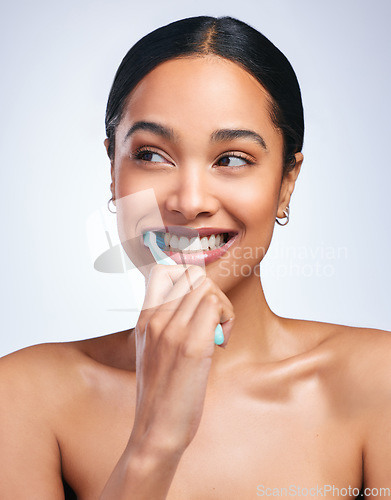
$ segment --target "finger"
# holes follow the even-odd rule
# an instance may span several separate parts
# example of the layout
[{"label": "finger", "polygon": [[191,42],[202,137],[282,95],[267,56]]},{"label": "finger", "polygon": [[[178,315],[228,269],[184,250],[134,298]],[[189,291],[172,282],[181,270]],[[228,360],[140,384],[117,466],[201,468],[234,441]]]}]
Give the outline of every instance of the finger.
[{"label": "finger", "polygon": [[[181,316],[186,322],[190,321],[191,317],[202,297],[208,294],[216,294],[225,306],[224,311],[231,311],[231,313],[228,317],[224,316],[222,320],[223,321],[230,319],[233,315],[233,307],[228,298],[214,282],[209,278],[203,275],[196,280],[193,279],[193,289],[192,293],[184,296],[178,308],[182,312]],[[166,300],[169,301],[176,296],[176,291],[173,290],[167,295]],[[185,277],[181,277],[175,287],[181,285],[185,288]]]},{"label": "finger", "polygon": [[148,277],[145,297],[142,310],[149,309],[158,307],[162,304],[166,303],[184,295],[193,289],[196,280],[201,276],[205,274],[204,270],[198,266],[190,265],[183,265],[167,266],[156,263],[153,267]]},{"label": "finger", "polygon": [[199,266],[191,265],[184,269],[182,274],[173,285],[164,298],[165,303],[169,303],[174,300],[178,298],[184,298],[190,292],[192,292],[201,285],[203,284],[205,277],[205,273],[204,269]]},{"label": "finger", "polygon": [[230,313],[216,294],[208,294],[203,296],[190,321],[188,324],[187,338],[183,345],[183,352],[186,356],[200,358],[212,356],[215,348],[214,337],[215,329],[218,323],[228,321]]},{"label": "finger", "polygon": [[[203,276],[204,271],[198,266],[166,266],[156,264],[150,274],[143,306],[137,325],[140,332],[144,332],[147,325],[151,320],[152,316],[156,315],[156,311],[159,311],[160,330],[166,326],[175,311],[180,305],[183,295],[187,293],[196,286],[196,282],[200,283],[200,275]],[[157,317],[153,321],[155,330],[159,326]]]},{"label": "finger", "polygon": [[218,323],[223,323],[224,342],[223,347],[227,344],[232,326],[231,325],[234,317],[234,313],[232,304],[223,292],[217,286],[212,280],[206,278],[200,286],[182,299],[171,319],[173,327],[170,330],[170,335],[175,336],[178,340],[183,337],[183,341],[187,341],[190,329],[189,324],[194,320],[194,316],[201,302],[208,296],[212,296],[211,302],[214,304],[215,298],[218,305],[213,306],[218,313],[215,329]]},{"label": "finger", "polygon": [[[192,265],[182,270],[182,274],[175,273],[174,278],[169,274],[162,272],[161,277],[168,279],[177,280],[165,289],[170,291],[163,297],[163,290],[152,296],[151,300],[161,302],[154,304],[154,307],[142,312],[142,316],[139,322],[144,328],[148,322],[153,322],[153,328],[162,331],[172,319],[176,311],[182,307],[181,305],[184,298],[191,291],[198,287],[203,282],[204,276],[204,271],[198,266]],[[196,294],[192,301],[195,304],[191,310],[195,308],[200,299]],[[151,281],[148,287],[156,286],[160,286],[159,280],[155,283]],[[155,272],[155,278],[157,279],[159,273]],[[190,318],[190,316],[183,321],[187,322]]]}]

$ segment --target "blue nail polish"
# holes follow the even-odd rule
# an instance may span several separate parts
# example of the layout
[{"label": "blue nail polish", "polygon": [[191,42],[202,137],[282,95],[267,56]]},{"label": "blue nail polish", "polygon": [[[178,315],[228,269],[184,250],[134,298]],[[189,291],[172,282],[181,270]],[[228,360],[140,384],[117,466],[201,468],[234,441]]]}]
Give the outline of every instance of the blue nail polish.
[{"label": "blue nail polish", "polygon": [[215,332],[215,336],[214,341],[216,345],[220,345],[223,344],[224,340],[224,336],[223,331],[221,324],[218,324],[216,327]]}]

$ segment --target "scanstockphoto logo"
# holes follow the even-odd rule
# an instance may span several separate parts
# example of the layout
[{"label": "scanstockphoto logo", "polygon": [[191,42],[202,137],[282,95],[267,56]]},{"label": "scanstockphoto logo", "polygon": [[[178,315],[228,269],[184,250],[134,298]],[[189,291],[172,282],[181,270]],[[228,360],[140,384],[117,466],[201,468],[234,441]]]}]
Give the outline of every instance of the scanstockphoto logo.
[{"label": "scanstockphoto logo", "polygon": [[299,278],[331,278],[336,275],[339,266],[348,259],[348,248],[344,246],[318,245],[320,246],[295,246],[277,247],[269,251],[262,268],[262,274],[277,278],[284,278],[288,277]]},{"label": "scanstockphoto logo", "polygon": [[[338,264],[348,258],[348,249],[344,246],[337,247],[329,246],[315,246],[317,247],[303,246],[298,247],[292,246],[277,248],[269,250],[263,247],[233,247],[228,254],[221,256],[219,267],[221,276],[229,276],[229,275],[246,277],[253,273],[257,275],[268,276],[275,278],[295,277],[298,278],[330,278],[336,274]],[[261,268],[254,267],[255,262],[261,262]]]},{"label": "scanstockphoto logo", "polygon": [[362,497],[364,498],[368,496],[375,497],[383,497],[390,498],[391,494],[391,489],[387,487],[381,488],[366,488],[362,489],[350,485],[345,487],[337,487],[336,485],[330,484],[318,485],[310,487],[305,487],[298,485],[290,485],[286,487],[268,487],[261,484],[257,486],[256,496],[261,497],[341,497],[349,498],[354,497]]}]

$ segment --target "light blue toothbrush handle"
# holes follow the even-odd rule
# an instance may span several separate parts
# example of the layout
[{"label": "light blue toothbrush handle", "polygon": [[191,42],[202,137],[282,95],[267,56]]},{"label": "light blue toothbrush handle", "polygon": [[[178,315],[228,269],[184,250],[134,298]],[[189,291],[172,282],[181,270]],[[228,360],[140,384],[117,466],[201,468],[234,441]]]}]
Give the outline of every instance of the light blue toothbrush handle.
[{"label": "light blue toothbrush handle", "polygon": [[214,341],[216,345],[220,345],[223,344],[224,340],[224,336],[223,331],[221,324],[216,325]]}]

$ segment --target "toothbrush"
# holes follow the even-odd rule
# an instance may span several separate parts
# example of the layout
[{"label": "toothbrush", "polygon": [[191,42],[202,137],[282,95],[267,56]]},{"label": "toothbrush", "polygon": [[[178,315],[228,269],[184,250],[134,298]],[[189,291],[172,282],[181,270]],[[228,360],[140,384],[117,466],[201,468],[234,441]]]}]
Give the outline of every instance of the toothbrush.
[{"label": "toothbrush", "polygon": [[[151,231],[147,231],[143,236],[144,245],[149,248],[155,260],[158,264],[169,265],[176,265],[175,261],[166,255],[161,249],[158,244],[157,239],[162,246],[164,246],[164,242],[162,238],[158,235]],[[219,323],[216,327],[214,341],[216,345],[221,345],[224,341],[224,336],[221,324]]]},{"label": "toothbrush", "polygon": [[[144,245],[149,248],[155,260],[158,264],[171,265],[176,265],[175,261],[169,257],[162,251],[157,242],[157,235],[151,231],[147,231],[143,237]],[[160,244],[164,243],[161,237],[158,237]]]}]

